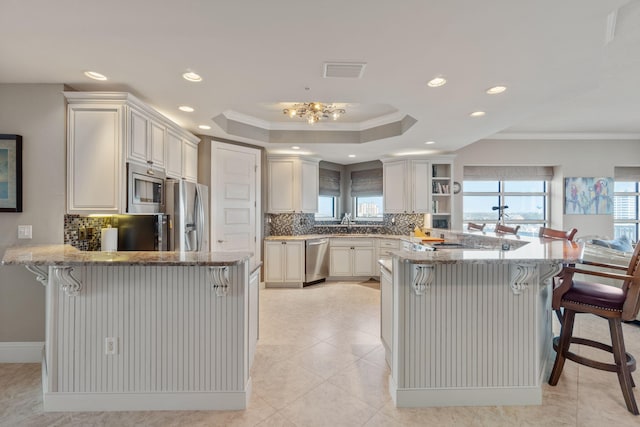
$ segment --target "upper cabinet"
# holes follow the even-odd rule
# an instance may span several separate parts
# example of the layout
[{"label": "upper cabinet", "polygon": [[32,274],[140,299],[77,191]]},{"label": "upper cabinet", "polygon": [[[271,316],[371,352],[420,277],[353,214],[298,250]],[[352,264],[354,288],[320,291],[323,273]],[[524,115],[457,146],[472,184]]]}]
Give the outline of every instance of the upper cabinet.
[{"label": "upper cabinet", "polygon": [[128,137],[127,152],[127,161],[144,165],[157,170],[164,170],[165,166],[166,126],[154,120],[147,114],[133,107],[129,107],[128,112],[127,133]]},{"label": "upper cabinet", "polygon": [[[178,126],[128,93],[114,92],[64,92],[67,102],[67,212],[80,214],[99,213],[110,214],[126,212],[126,163],[130,162],[143,165],[170,176],[167,161],[179,158],[179,171],[174,177],[195,181],[197,177],[197,148],[198,138]],[[171,135],[178,139],[179,157],[171,153]],[[182,162],[185,158],[189,159],[187,163]]]},{"label": "upper cabinet", "polygon": [[197,182],[197,162],[198,144],[185,138],[173,131],[167,131],[167,140],[166,174],[167,178],[182,179],[193,182]]},{"label": "upper cabinet", "polygon": [[453,156],[439,156],[426,158],[404,160],[388,159],[383,159],[384,193],[384,213],[428,213],[432,214],[433,227],[438,228],[450,228],[453,207],[452,190]]},{"label": "upper cabinet", "polygon": [[294,212],[311,213],[317,212],[318,206],[319,176],[319,160],[293,156],[282,156],[270,155],[267,160],[268,164],[268,213],[290,213]]},{"label": "upper cabinet", "polygon": [[429,160],[403,160],[401,161],[391,161],[383,163],[383,189],[384,213],[430,213],[429,182]]}]

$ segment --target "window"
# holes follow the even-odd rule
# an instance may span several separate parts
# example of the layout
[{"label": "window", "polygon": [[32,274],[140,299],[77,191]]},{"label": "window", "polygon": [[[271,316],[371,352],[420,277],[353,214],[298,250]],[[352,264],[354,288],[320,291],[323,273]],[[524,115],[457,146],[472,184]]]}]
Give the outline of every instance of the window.
[{"label": "window", "polygon": [[371,221],[383,221],[383,170],[381,167],[373,169],[354,171],[351,172],[351,195],[353,199],[354,213],[354,220]]},{"label": "window", "polygon": [[493,231],[498,220],[499,211],[493,207],[508,206],[504,220],[505,224],[512,226],[520,225],[519,234],[537,236],[540,226],[546,226],[548,219],[548,183],[544,180],[486,180],[482,181],[470,180],[465,180],[463,184],[463,222],[486,223],[485,231]]},{"label": "window", "polygon": [[640,220],[638,211],[640,191],[639,181],[618,181],[616,180],[614,184],[614,238],[625,236],[634,243],[638,241]]},{"label": "window", "polygon": [[340,171],[319,167],[319,188],[318,211],[315,215],[315,219],[321,221],[329,221],[338,219],[338,198],[340,197],[341,175]]},{"label": "window", "polygon": [[333,196],[324,196],[320,195],[318,201],[318,211],[315,215],[315,219],[320,221],[325,220],[325,221],[337,219],[337,198]]},{"label": "window", "polygon": [[381,220],[383,219],[383,196],[369,196],[367,197],[354,197],[355,215],[355,219],[366,220],[370,221]]}]

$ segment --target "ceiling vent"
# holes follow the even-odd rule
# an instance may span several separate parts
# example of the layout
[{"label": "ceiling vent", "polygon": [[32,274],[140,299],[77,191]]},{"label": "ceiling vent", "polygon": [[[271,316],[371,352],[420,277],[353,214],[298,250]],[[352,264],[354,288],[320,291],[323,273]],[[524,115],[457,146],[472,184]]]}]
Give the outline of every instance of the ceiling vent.
[{"label": "ceiling vent", "polygon": [[367,63],[357,63],[335,62],[325,62],[323,65],[323,78],[361,78],[365,67]]}]

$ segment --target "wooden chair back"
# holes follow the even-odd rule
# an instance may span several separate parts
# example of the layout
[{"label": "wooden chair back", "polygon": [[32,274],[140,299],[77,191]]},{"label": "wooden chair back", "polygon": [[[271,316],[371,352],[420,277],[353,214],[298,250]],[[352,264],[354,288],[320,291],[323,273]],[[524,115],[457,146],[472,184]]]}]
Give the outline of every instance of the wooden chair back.
[{"label": "wooden chair back", "polygon": [[631,320],[635,319],[640,311],[640,244],[637,243],[626,274],[633,277],[635,279],[626,279],[623,287],[627,294],[623,307],[622,318],[624,320]]},{"label": "wooden chair back", "polygon": [[539,232],[539,237],[559,239],[564,239],[569,241],[573,241],[573,239],[577,232],[577,228],[572,228],[571,230],[567,231],[553,229],[544,227],[540,227]]},{"label": "wooden chair back", "polygon": [[470,230],[476,230],[483,231],[483,230],[486,225],[486,223],[480,224],[469,222],[467,227],[469,231]]},{"label": "wooden chair back", "polygon": [[501,224],[497,224],[495,228],[495,233],[510,234],[517,235],[517,233],[520,227],[519,225],[515,227],[506,226]]}]

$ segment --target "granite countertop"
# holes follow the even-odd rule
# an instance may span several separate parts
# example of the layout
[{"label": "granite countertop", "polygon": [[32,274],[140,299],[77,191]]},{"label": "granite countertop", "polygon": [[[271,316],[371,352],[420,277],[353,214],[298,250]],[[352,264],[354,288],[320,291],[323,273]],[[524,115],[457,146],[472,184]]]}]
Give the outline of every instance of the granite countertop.
[{"label": "granite countertop", "polygon": [[156,251],[129,251],[113,252],[81,251],[69,245],[50,245],[26,246],[10,247],[5,253],[2,261],[2,265],[56,265],[63,266],[102,265],[138,265],[169,266],[224,266],[238,264],[249,259],[252,255],[247,252],[178,252]]},{"label": "granite countertop", "polygon": [[521,263],[578,262],[583,258],[584,244],[561,240],[521,237],[518,242],[522,245],[518,247],[511,246],[510,250],[503,250],[499,247],[493,248],[472,248],[446,249],[424,252],[394,251],[390,254],[403,262],[418,264],[480,263]]},{"label": "granite countertop", "polygon": [[337,233],[335,234],[312,234],[306,235],[284,236],[268,236],[263,240],[270,241],[294,241],[309,240],[323,238],[380,238],[401,240],[419,242],[421,238],[412,237],[405,235],[399,235],[377,234],[373,233],[365,234],[343,234]]}]

